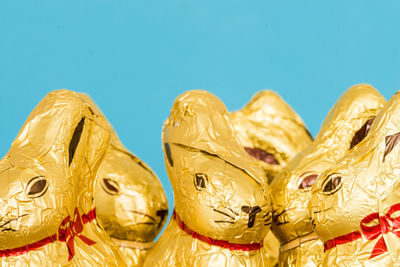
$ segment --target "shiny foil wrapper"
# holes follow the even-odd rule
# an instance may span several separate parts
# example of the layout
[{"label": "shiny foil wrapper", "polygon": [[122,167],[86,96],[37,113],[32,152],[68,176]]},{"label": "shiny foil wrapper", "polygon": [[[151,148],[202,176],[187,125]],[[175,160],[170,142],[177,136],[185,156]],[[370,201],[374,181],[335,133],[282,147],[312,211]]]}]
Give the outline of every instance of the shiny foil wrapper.
[{"label": "shiny foil wrapper", "polygon": [[59,90],[50,93],[37,105],[26,121],[5,157],[0,160],[0,201],[2,202],[0,211],[0,258],[2,266],[125,266],[125,262],[118,249],[103,229],[99,227],[96,217],[96,211],[93,201],[96,176],[101,162],[109,146],[111,131],[109,125],[101,113],[95,112],[93,107],[78,94],[67,90]]},{"label": "shiny foil wrapper", "polygon": [[[231,113],[230,118],[236,131],[241,144],[249,154],[259,161],[262,165],[269,182],[283,169],[292,158],[312,143],[312,138],[298,114],[275,92],[269,90],[265,90],[257,93],[243,109]],[[265,236],[263,249],[268,256],[269,260],[267,266],[273,266],[277,264],[278,260],[280,243],[271,231]]]},{"label": "shiny foil wrapper", "polygon": [[[145,258],[147,254],[153,245],[153,241],[163,227],[168,216],[168,205],[166,196],[162,186],[159,180],[153,171],[142,161],[123,146],[116,133],[112,130],[110,144],[101,163],[95,190],[95,204],[99,223],[112,238],[114,242],[120,249],[122,256],[130,266],[142,266]],[[80,94],[92,107],[98,115],[102,113],[94,102],[86,95]]]},{"label": "shiny foil wrapper", "polygon": [[174,191],[175,207],[173,217],[162,235],[146,259],[144,266],[265,266],[268,259],[261,249],[263,240],[269,229],[271,221],[271,213],[267,182],[261,165],[247,154],[237,138],[225,106],[219,99],[210,93],[200,90],[193,90],[185,93],[178,97],[174,103],[169,117],[164,124],[163,135],[163,143],[166,167]]},{"label": "shiny foil wrapper", "polygon": [[362,142],[347,153],[343,159],[333,167],[323,173],[312,189],[312,195],[310,209],[313,213],[315,231],[324,243],[325,252],[324,259],[324,265],[328,266],[398,266],[400,261],[400,236],[399,231],[400,221],[399,172],[400,168],[398,139],[400,130],[400,94],[396,93],[388,102],[375,118],[367,136]]},{"label": "shiny foil wrapper", "polygon": [[[273,212],[272,230],[281,242],[279,262],[279,266],[322,266],[324,246],[313,229],[311,215],[308,208],[311,195],[310,189],[321,173],[331,167],[366,136],[374,118],[386,102],[377,90],[368,85],[357,85],[347,90],[330,111],[313,143],[293,159],[283,171],[277,175],[271,185],[271,193]],[[350,212],[347,216],[352,216]]]}]

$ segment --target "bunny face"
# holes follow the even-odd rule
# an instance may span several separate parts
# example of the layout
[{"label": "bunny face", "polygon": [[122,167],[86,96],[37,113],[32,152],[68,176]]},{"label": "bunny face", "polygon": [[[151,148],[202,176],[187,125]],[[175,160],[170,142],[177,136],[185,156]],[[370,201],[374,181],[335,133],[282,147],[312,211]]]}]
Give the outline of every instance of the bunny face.
[{"label": "bunny face", "polygon": [[171,143],[170,149],[174,165],[174,170],[172,179],[176,179],[173,183],[175,199],[175,209],[183,221],[198,232],[215,239],[247,243],[259,241],[269,229],[265,225],[270,223],[270,206],[260,185],[240,169],[217,157],[195,149]]},{"label": "bunny face", "polygon": [[166,166],[173,187],[175,200],[175,211],[186,225],[197,232],[211,238],[236,243],[245,243],[260,242],[268,231],[271,217],[266,183],[259,165],[249,156],[239,144],[229,120],[227,111],[222,102],[213,95],[205,91],[195,90],[181,95],[175,102],[169,118],[164,125],[163,138]]},{"label": "bunny face", "polygon": [[114,238],[121,240],[127,240],[143,242],[150,242],[156,237],[164,224],[168,214],[168,206],[165,194],[160,182],[152,171],[141,161],[136,157],[124,149],[111,145],[108,150],[99,171],[99,177],[97,181],[95,199],[98,217],[100,222],[109,235]]},{"label": "bunny face", "polygon": [[[91,254],[91,258],[107,264],[124,264],[116,247],[114,247],[103,231],[95,223],[95,212],[93,202],[94,179],[110,139],[110,131],[103,116],[94,113],[90,106],[75,93],[65,90],[59,90],[48,94],[31,113],[5,157],[0,160],[0,183],[2,187],[0,194],[1,207],[0,216],[0,256],[3,263],[16,262],[27,264],[30,258],[40,261],[39,265],[48,264],[65,264],[73,259],[77,262],[88,261],[87,254]],[[75,237],[84,242],[75,244]],[[86,253],[80,253],[84,245]]]},{"label": "bunny face", "polygon": [[247,153],[259,161],[262,165],[269,182],[271,182],[278,172],[282,170],[292,158],[310,144],[311,144],[312,138],[298,114],[276,93],[269,90],[258,92],[247,105],[243,109],[230,114],[230,118],[237,133],[240,141]]}]

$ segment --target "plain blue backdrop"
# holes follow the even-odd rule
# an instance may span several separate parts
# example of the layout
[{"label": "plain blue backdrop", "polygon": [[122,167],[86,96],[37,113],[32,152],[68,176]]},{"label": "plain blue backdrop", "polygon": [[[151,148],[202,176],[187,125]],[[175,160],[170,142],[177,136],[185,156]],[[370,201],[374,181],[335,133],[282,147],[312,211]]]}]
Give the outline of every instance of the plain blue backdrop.
[{"label": "plain blue backdrop", "polygon": [[82,1],[33,0],[29,1],[1,1],[0,6],[0,98],[1,132],[0,154],[4,155],[30,112],[46,93],[55,89],[64,88],[88,93],[98,104],[115,128],[124,144],[154,169],[164,185],[171,207],[173,203],[172,190],[165,170],[160,138],[163,121],[167,118],[174,99],[185,90],[199,88],[211,91],[225,102],[229,110],[239,109],[259,90],[267,88],[275,89],[301,116],[314,136],[317,132],[326,114],[345,89],[357,83],[369,83],[375,86],[387,99],[400,88],[400,2],[356,0],[339,1],[203,0],[110,0]]}]

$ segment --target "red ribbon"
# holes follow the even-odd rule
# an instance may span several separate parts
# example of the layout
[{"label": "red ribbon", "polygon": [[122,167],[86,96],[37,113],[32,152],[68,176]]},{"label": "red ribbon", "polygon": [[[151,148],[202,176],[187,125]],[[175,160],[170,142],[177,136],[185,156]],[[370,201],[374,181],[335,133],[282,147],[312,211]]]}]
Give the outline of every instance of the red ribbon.
[{"label": "red ribbon", "polygon": [[[324,243],[324,250],[326,251],[339,245],[354,241],[364,236],[368,240],[373,240],[379,238],[373,249],[369,258],[370,259],[382,254],[388,250],[385,242],[383,236],[383,234],[390,232],[394,234],[400,238],[400,216],[393,218],[391,216],[395,211],[400,211],[400,202],[390,207],[386,214],[383,216],[379,216],[379,213],[373,213],[367,216],[360,222],[361,232],[357,231],[341,236],[335,238]],[[378,224],[371,226],[366,225],[370,223],[375,220],[378,220]]]},{"label": "red ribbon", "polygon": [[58,235],[56,234],[45,238],[36,242],[22,246],[17,248],[0,250],[0,257],[4,257],[20,255],[24,254],[28,252],[42,247],[50,243],[57,241],[66,242],[68,248],[69,254],[68,262],[72,259],[75,254],[74,247],[74,238],[75,236],[79,238],[89,246],[95,244],[95,241],[92,240],[81,234],[83,230],[85,224],[95,219],[96,215],[95,208],[88,213],[81,216],[77,207],[74,212],[74,220],[70,221],[70,216],[67,216],[62,222],[59,228]]},{"label": "red ribbon", "polygon": [[233,250],[251,251],[258,250],[263,246],[262,242],[258,243],[241,244],[233,243],[223,240],[219,240],[208,237],[205,236],[198,233],[191,229],[184,223],[174,209],[173,213],[173,217],[176,221],[179,227],[185,232],[190,235],[194,238],[212,245]]},{"label": "red ribbon", "polygon": [[84,228],[84,224],[94,219],[95,217],[95,210],[93,210],[87,214],[81,216],[77,208],[75,208],[74,215],[74,219],[70,221],[70,216],[68,216],[64,219],[59,228],[59,240],[66,243],[68,248],[69,254],[68,262],[72,259],[75,254],[74,247],[74,238],[77,237],[85,243],[90,246],[96,243],[96,242],[88,238],[81,234]]}]

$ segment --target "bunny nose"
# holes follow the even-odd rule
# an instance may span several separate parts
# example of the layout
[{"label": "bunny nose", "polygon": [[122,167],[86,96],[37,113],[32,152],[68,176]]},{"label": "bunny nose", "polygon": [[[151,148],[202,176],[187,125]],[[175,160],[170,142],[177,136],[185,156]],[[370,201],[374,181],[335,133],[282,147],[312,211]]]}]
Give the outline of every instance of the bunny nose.
[{"label": "bunny nose", "polygon": [[254,226],[255,218],[257,214],[257,213],[261,212],[261,208],[258,206],[242,206],[241,209],[244,212],[249,214],[248,227],[248,228],[252,228]]},{"label": "bunny nose", "polygon": [[158,229],[161,226],[164,220],[164,219],[168,213],[168,209],[159,209],[161,210],[157,210],[156,214],[159,218],[160,216],[160,221],[158,225]]}]

